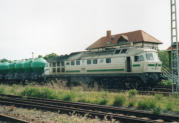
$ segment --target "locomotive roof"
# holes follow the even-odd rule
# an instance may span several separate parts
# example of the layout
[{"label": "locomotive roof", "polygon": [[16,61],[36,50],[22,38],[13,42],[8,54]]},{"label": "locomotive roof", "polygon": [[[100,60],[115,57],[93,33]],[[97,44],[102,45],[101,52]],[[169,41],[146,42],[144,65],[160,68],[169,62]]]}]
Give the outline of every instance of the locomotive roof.
[{"label": "locomotive roof", "polygon": [[87,50],[99,48],[105,47],[109,45],[112,45],[120,43],[118,42],[121,38],[122,41],[133,42],[146,42],[158,44],[162,44],[163,43],[149,34],[141,30],[138,30],[136,31],[124,33],[113,35],[112,36],[110,31],[107,31],[107,36],[102,37],[92,44],[87,48],[86,48]]},{"label": "locomotive roof", "polygon": [[124,56],[128,55],[129,56],[135,55],[141,53],[145,51],[153,51],[151,52],[157,51],[152,49],[146,48],[141,48],[129,47],[127,48],[123,48],[115,49],[100,51],[94,51],[96,52],[92,51],[94,52],[88,51],[84,51],[76,53],[72,54],[74,55],[68,55],[70,56],[66,59],[67,61],[74,60],[79,60],[77,59],[81,60],[80,59],[90,58],[94,57],[93,58],[97,57],[101,58],[99,57],[108,57],[114,55],[115,50],[123,49],[127,49],[128,51],[128,53],[126,54],[120,54],[118,55]]}]

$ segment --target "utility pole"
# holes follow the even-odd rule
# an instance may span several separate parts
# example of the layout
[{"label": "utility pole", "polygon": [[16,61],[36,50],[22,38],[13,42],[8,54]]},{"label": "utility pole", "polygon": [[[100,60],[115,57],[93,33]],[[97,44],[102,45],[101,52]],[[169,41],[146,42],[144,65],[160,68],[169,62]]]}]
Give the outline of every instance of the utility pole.
[{"label": "utility pole", "polygon": [[171,10],[171,62],[172,78],[172,93],[176,93],[179,92],[179,60],[178,56],[179,58],[178,53],[179,55],[178,50],[178,38],[177,23],[177,9],[176,0],[170,0]]}]

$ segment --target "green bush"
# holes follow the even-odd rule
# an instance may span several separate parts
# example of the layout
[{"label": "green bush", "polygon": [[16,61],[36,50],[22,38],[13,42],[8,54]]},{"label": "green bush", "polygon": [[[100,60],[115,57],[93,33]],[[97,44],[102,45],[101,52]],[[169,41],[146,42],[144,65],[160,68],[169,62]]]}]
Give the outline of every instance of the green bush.
[{"label": "green bush", "polygon": [[97,103],[100,105],[106,105],[108,102],[108,100],[104,98]]},{"label": "green bush", "polygon": [[164,97],[163,96],[162,94],[155,94],[155,99],[160,100]]},{"label": "green bush", "polygon": [[58,97],[55,92],[51,89],[45,88],[40,89],[40,88],[27,87],[19,94],[22,96],[27,96],[28,98],[28,96],[32,97],[43,98],[54,99],[58,99]]},{"label": "green bush", "polygon": [[156,106],[156,101],[153,99],[144,99],[146,100],[139,101],[138,104],[138,109],[146,110],[150,110],[155,108]]},{"label": "green bush", "polygon": [[128,91],[129,95],[129,97],[133,97],[136,96],[137,92],[137,90],[135,89],[130,90]]},{"label": "green bush", "polygon": [[132,107],[135,106],[136,102],[136,100],[132,99],[133,100],[129,100],[128,107]]},{"label": "green bush", "polygon": [[166,106],[166,110],[168,111],[172,111],[173,109],[173,104],[169,102]]},{"label": "green bush", "polygon": [[68,93],[64,95],[62,99],[62,100],[67,101],[73,101],[73,98],[76,96],[72,93]]},{"label": "green bush", "polygon": [[126,100],[127,99],[123,96],[116,96],[113,103],[113,106],[123,106]]},{"label": "green bush", "polygon": [[159,115],[161,112],[161,108],[162,107],[158,106],[157,107],[153,109],[153,114]]},{"label": "green bush", "polygon": [[5,94],[5,86],[1,86],[0,89],[0,94]]}]

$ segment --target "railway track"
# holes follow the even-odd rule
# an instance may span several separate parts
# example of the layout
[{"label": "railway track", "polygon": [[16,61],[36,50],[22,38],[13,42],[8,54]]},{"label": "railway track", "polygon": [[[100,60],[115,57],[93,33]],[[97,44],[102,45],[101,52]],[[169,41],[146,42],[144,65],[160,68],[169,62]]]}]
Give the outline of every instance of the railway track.
[{"label": "railway track", "polygon": [[9,115],[0,114],[0,123],[2,121],[3,123],[3,121],[7,123],[29,123],[29,122],[24,120],[18,119],[14,117],[8,116]]},{"label": "railway track", "polygon": [[138,110],[131,110],[126,108],[122,108],[110,106],[97,105],[93,104],[82,103],[74,102],[68,102],[59,100],[45,99],[36,98],[30,97],[25,98],[20,96],[6,95],[0,94],[0,104],[7,105],[13,105],[17,107],[32,108],[40,109],[44,110],[53,111],[61,113],[72,114],[78,114],[84,116],[84,115],[89,117],[92,118],[93,118],[97,116],[102,119],[104,119],[104,118],[109,120],[114,119],[122,122],[129,123],[153,123],[160,122],[156,120],[159,120],[165,122],[170,122],[179,121],[179,116],[177,115],[156,115],[149,112]]}]

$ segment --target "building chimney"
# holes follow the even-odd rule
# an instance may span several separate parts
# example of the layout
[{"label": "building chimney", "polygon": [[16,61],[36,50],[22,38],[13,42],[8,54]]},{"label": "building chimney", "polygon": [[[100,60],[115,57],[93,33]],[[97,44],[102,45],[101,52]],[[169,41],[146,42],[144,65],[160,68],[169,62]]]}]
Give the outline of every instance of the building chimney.
[{"label": "building chimney", "polygon": [[111,30],[107,30],[109,31],[106,31],[106,37],[111,39]]}]

